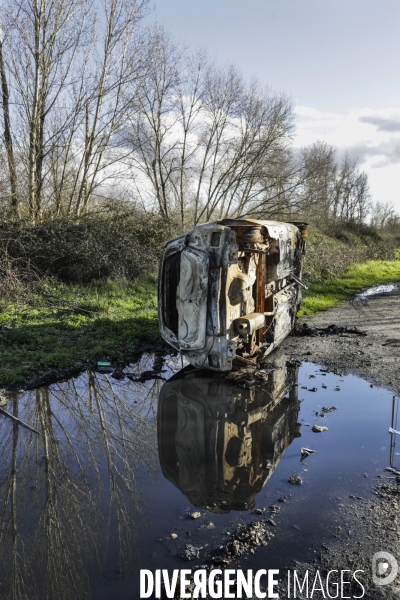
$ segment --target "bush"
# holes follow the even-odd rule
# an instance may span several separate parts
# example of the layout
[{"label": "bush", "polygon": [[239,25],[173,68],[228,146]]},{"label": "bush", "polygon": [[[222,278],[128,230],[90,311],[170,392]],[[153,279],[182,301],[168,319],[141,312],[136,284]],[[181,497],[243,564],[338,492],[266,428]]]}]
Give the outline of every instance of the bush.
[{"label": "bush", "polygon": [[396,244],[394,240],[381,237],[375,230],[366,226],[348,226],[342,225],[341,228],[333,229],[330,234],[310,228],[304,265],[304,278],[306,282],[311,283],[320,282],[340,274],[351,265],[369,260],[394,260],[396,256]]},{"label": "bush", "polygon": [[39,273],[43,276],[54,276],[65,283],[88,283],[94,280],[104,280],[110,278],[124,278],[132,280],[157,269],[159,255],[163,242],[176,233],[159,217],[146,214],[130,209],[113,209],[101,214],[95,214],[79,219],[68,219],[62,218],[45,222],[34,226],[26,223],[0,223],[0,263],[5,264],[6,258],[16,271],[23,269],[26,272]]}]

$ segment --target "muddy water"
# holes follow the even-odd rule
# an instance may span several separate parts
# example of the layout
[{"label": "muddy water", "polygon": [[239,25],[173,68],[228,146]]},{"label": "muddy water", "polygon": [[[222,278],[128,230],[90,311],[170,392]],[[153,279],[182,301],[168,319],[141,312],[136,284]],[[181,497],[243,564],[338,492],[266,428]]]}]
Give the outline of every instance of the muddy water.
[{"label": "muddy water", "polygon": [[[271,504],[279,507],[272,515],[274,536],[268,544],[242,560],[243,568],[283,568],[295,560],[309,560],[335,537],[347,504],[370,499],[376,476],[391,475],[383,470],[391,462],[400,467],[400,457],[388,432],[389,426],[400,427],[392,417],[392,395],[352,376],[342,377],[322,371],[318,365],[287,366],[287,357],[279,352],[269,358],[276,364],[265,381],[229,384],[220,377],[183,368],[179,358],[169,356],[155,379],[136,381],[113,379],[110,375],[89,372],[68,381],[26,393],[9,395],[5,409],[41,432],[40,437],[0,416],[0,551],[2,556],[0,598],[59,599],[91,598],[101,600],[138,598],[139,568],[192,568],[209,562],[242,522],[271,518]],[[153,368],[154,356],[144,356],[139,363],[128,367],[132,379]],[[199,557],[188,563],[183,557],[188,544],[198,549]],[[288,484],[292,472],[302,477],[303,485]],[[329,428],[320,434],[311,431],[314,423]],[[302,446],[315,451],[301,462]],[[189,517],[195,510],[202,514],[197,520]]]}]

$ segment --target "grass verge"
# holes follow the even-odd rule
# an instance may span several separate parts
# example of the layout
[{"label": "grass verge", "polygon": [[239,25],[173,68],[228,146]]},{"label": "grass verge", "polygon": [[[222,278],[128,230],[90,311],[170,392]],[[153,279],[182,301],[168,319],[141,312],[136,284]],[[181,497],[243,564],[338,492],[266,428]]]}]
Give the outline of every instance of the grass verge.
[{"label": "grass verge", "polygon": [[[3,298],[0,302],[0,386],[12,387],[26,386],[30,387],[69,376],[95,364],[97,360],[127,361],[137,353],[138,345],[144,341],[155,344],[160,341],[157,316],[157,276],[150,276],[138,283],[118,282],[94,283],[88,286],[56,284],[50,281],[43,286],[33,301],[12,303]],[[323,282],[311,284],[304,296],[303,303],[299,316],[310,315],[322,310],[326,310],[364,288],[376,284],[400,281],[400,260],[392,261],[376,260],[350,266],[341,276],[333,276]]]},{"label": "grass verge", "polygon": [[0,302],[0,385],[11,386],[22,384],[29,386],[63,377],[79,371],[99,360],[124,361],[134,354],[140,341],[155,342],[159,340],[157,312],[157,292],[156,277],[152,275],[139,283],[119,282],[114,281],[86,286],[51,284],[29,304]]},{"label": "grass verge", "polygon": [[329,277],[327,280],[311,284],[308,290],[304,292],[302,307],[298,314],[299,317],[313,314],[320,311],[329,309],[338,303],[350,297],[354,294],[364,289],[374,285],[391,283],[400,281],[400,260],[389,261],[377,260],[371,260],[364,263],[355,264],[347,268],[341,275]]}]

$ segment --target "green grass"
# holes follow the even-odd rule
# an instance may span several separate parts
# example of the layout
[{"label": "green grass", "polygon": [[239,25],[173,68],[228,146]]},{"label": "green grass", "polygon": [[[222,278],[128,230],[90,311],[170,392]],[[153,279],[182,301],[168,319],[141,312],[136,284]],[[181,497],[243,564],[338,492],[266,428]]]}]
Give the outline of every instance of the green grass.
[{"label": "green grass", "polygon": [[372,260],[364,263],[353,265],[347,269],[340,276],[332,277],[322,282],[311,284],[308,290],[304,292],[302,307],[298,314],[299,317],[313,314],[320,311],[329,309],[352,295],[368,287],[378,284],[382,284],[396,282],[400,281],[400,260],[390,261],[376,260]]},{"label": "green grass", "polygon": [[114,361],[125,360],[134,354],[136,344],[142,340],[155,341],[159,339],[157,312],[157,292],[156,277],[152,276],[139,283],[119,282],[110,282],[88,286],[49,285],[30,304],[11,304],[3,300],[0,306],[0,385],[11,385],[21,383],[31,384],[80,370],[102,359]]},{"label": "green grass", "polygon": [[[43,284],[37,294],[24,304],[21,300],[13,304],[3,298],[0,302],[0,386],[32,385],[70,375],[96,363],[100,360],[125,361],[134,355],[137,344],[141,341],[157,342],[160,338],[157,316],[157,280],[155,275],[137,283],[121,282],[109,282],[87,286],[70,286],[48,282]],[[392,261],[377,260],[351,266],[340,276],[332,277],[321,283],[312,284],[304,296],[303,304],[299,316],[308,315],[330,308],[351,295],[371,285],[400,280],[400,260]]]}]

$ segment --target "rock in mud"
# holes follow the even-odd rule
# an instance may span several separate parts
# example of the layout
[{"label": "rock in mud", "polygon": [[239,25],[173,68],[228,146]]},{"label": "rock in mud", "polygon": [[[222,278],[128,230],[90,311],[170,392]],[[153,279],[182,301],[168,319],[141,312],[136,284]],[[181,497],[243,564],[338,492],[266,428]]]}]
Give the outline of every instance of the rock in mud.
[{"label": "rock in mud", "polygon": [[197,511],[190,514],[191,519],[195,520],[196,519],[200,518],[201,517],[201,513]]},{"label": "rock in mud", "polygon": [[294,473],[293,473],[288,481],[293,485],[302,485],[303,482],[301,477],[298,475]]},{"label": "rock in mud", "polygon": [[317,433],[325,431],[329,430],[328,429],[328,428],[324,426],[314,425],[313,424],[312,431]]}]

